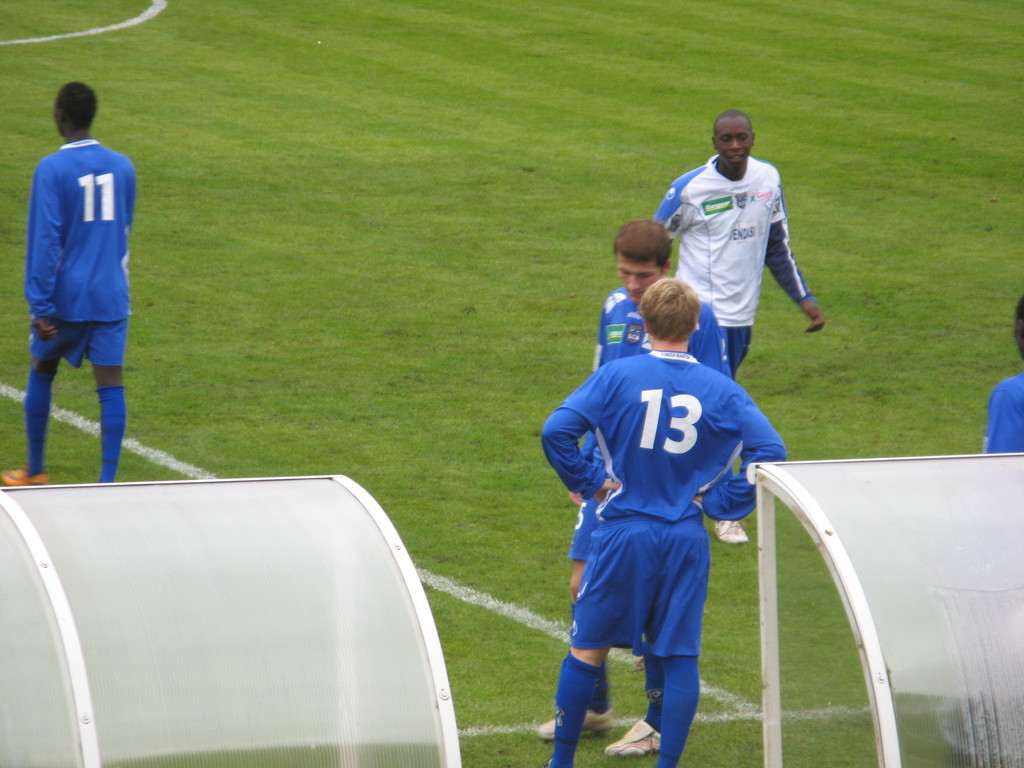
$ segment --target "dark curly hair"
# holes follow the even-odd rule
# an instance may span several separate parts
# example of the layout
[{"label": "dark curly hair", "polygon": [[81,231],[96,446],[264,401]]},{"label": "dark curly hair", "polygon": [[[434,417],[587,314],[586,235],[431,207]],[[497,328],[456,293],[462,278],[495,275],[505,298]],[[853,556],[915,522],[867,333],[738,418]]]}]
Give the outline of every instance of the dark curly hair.
[{"label": "dark curly hair", "polygon": [[65,119],[77,129],[87,129],[91,126],[97,110],[97,100],[96,95],[92,88],[82,82],[70,82],[62,86],[57,95],[55,104],[56,108],[62,110]]}]

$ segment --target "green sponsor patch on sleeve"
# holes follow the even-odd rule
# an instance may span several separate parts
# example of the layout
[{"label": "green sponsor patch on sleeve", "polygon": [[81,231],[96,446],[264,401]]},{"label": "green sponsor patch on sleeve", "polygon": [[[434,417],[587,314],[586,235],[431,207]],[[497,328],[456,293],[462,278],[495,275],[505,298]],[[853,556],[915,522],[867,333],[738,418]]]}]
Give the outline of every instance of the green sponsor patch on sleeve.
[{"label": "green sponsor patch on sleeve", "polygon": [[623,338],[625,325],[623,324],[614,324],[610,325],[607,325],[605,331],[606,343],[610,344],[617,343],[621,343]]}]

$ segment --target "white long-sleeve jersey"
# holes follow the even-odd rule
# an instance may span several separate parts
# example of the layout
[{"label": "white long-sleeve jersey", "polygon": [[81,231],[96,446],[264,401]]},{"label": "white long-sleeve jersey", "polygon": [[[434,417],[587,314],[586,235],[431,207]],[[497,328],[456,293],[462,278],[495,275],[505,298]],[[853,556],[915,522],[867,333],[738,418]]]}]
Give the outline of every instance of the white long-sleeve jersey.
[{"label": "white long-sleeve jersey", "polygon": [[750,156],[744,177],[734,182],[718,172],[715,155],[704,165],[681,176],[671,185],[653,218],[664,223],[669,234],[680,239],[677,277],[693,285],[702,301],[710,304],[721,325],[727,327],[752,326],[754,322],[765,264],[782,287],[797,304],[811,296],[789,247],[787,217],[780,176],[775,166]]}]

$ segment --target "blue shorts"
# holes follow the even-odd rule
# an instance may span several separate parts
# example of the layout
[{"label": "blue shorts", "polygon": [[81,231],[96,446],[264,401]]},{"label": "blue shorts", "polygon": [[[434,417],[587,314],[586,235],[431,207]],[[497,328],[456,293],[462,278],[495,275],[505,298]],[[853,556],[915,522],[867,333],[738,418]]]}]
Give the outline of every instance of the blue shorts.
[{"label": "blue shorts", "polygon": [[33,325],[30,335],[29,351],[34,358],[48,361],[63,358],[71,365],[76,368],[80,366],[84,358],[88,358],[93,365],[108,366],[123,366],[127,337],[128,319],[106,322],[67,322],[57,319],[49,319],[58,330],[57,336],[50,341],[44,341],[39,338]]},{"label": "blue shorts", "polygon": [[627,646],[638,656],[646,650],[658,656],[699,655],[701,648],[702,621],[707,592],[710,561],[709,537],[699,516],[672,523],[643,517],[603,520],[590,538],[590,550],[575,608],[570,645],[583,649]]},{"label": "blue shorts", "polygon": [[752,339],[752,326],[743,326],[741,327],[722,327],[725,339],[731,372],[734,380],[738,369],[750,350]]},{"label": "blue shorts", "polygon": [[570,559],[585,561],[589,558],[590,540],[591,536],[598,523],[595,510],[601,505],[596,499],[588,499],[579,508],[575,531],[568,555]]}]

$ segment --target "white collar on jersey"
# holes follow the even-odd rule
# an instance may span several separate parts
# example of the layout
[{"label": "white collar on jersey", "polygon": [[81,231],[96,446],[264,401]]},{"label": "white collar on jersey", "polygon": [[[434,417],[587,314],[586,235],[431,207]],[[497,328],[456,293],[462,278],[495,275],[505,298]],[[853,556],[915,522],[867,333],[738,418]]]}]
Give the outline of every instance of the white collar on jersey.
[{"label": "white collar on jersey", "polygon": [[98,140],[93,139],[89,138],[65,144],[60,147],[60,149],[74,148],[99,144]]},{"label": "white collar on jersey", "polygon": [[680,360],[682,361],[696,363],[698,362],[695,357],[685,352],[662,350],[654,350],[649,353],[654,356],[666,359]]}]

